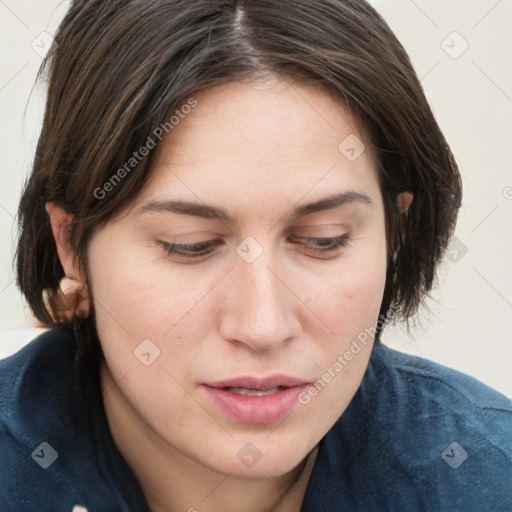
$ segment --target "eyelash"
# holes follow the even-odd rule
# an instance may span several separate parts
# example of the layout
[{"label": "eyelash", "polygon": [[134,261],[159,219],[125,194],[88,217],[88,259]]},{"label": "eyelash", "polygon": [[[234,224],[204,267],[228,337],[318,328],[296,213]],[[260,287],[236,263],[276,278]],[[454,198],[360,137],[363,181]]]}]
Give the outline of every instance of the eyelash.
[{"label": "eyelash", "polygon": [[[194,244],[175,244],[164,241],[159,241],[167,254],[188,258],[198,258],[206,256],[213,252],[216,246],[223,244],[217,240],[201,241]],[[317,245],[310,248],[315,252],[325,254],[333,253],[346,246],[351,236],[347,233],[336,237],[294,237],[300,242],[292,242],[295,243],[303,244],[312,243]]]}]

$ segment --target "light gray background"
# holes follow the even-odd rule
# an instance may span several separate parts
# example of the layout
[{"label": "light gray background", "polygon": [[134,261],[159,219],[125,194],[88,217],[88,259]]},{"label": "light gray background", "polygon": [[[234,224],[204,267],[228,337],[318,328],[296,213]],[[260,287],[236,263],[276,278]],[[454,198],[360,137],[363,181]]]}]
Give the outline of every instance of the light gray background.
[{"label": "light gray background", "polygon": [[[431,313],[421,315],[422,323],[408,337],[402,328],[387,329],[383,337],[385,343],[400,350],[426,357],[461,370],[512,396],[511,362],[512,320],[512,175],[510,163],[512,139],[512,2],[508,0],[439,1],[415,0],[377,0],[372,3],[383,15],[406,48],[420,77],[430,103],[459,163],[464,183],[464,197],[453,247],[439,274],[439,286],[428,303]],[[24,113],[41,59],[37,52],[44,51],[46,43],[42,32],[53,34],[69,3],[49,0],[0,0],[0,52],[1,56],[0,99],[2,161],[0,171],[0,357],[7,355],[34,336],[36,325],[16,289],[12,264],[15,234],[14,219],[23,181],[28,173],[36,144],[43,104],[40,90],[34,89],[25,117]]]}]

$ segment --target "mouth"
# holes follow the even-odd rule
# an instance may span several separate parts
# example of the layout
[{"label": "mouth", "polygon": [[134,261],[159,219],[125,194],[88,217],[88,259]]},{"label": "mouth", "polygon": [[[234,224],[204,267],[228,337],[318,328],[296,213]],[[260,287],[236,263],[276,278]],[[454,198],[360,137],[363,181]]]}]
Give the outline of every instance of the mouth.
[{"label": "mouth", "polygon": [[280,420],[291,413],[297,404],[300,393],[306,389],[309,383],[292,377],[278,375],[266,378],[243,377],[217,382],[205,383],[201,386],[207,396],[221,413],[233,420],[247,424],[269,424]]},{"label": "mouth", "polygon": [[242,396],[258,396],[258,397],[271,395],[277,393],[282,390],[287,388],[283,386],[273,387],[275,388],[265,389],[250,389],[242,387],[230,387],[222,388],[223,390],[238,394]]}]

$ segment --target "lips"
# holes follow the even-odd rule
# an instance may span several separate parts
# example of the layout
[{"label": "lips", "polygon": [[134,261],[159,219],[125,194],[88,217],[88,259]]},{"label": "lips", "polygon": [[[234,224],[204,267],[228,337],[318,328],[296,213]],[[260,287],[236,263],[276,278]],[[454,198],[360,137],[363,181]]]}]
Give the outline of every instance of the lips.
[{"label": "lips", "polygon": [[258,396],[258,397],[270,395],[287,388],[279,386],[280,387],[275,387],[268,389],[252,389],[241,387],[234,387],[222,388],[225,390],[244,396]]},{"label": "lips", "polygon": [[264,378],[250,377],[241,377],[213,382],[204,382],[205,385],[216,388],[226,388],[235,387],[260,390],[270,389],[276,387],[291,387],[308,383],[307,381],[284,375],[275,375]]},{"label": "lips", "polygon": [[248,424],[264,424],[273,423],[282,419],[292,411],[298,402],[298,395],[308,386],[308,382],[285,375],[278,375],[265,378],[243,377],[221,381],[205,383],[201,386],[207,396],[222,413],[235,421]]}]

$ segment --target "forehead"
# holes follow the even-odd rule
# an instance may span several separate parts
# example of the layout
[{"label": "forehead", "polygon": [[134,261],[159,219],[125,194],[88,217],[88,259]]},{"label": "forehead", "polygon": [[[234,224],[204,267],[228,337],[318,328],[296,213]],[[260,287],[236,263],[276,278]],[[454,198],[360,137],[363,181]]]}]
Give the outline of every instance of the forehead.
[{"label": "forehead", "polygon": [[228,204],[238,202],[242,206],[249,201],[263,206],[267,198],[286,197],[294,201],[307,194],[312,199],[339,191],[356,189],[368,194],[378,194],[377,178],[371,149],[362,132],[340,100],[323,88],[293,84],[280,80],[255,83],[231,82],[193,94],[197,105],[180,116],[179,121],[162,141],[151,179],[141,194],[137,203],[163,195]]},{"label": "forehead", "polygon": [[195,157],[205,159],[213,154],[220,153],[219,148],[231,147],[231,152],[221,154],[225,161],[231,156],[252,155],[263,161],[267,156],[287,158],[290,153],[317,156],[323,154],[328,158],[337,155],[340,138],[353,134],[363,139],[360,128],[341,101],[329,89],[306,85],[300,85],[273,79],[254,83],[231,82],[202,91],[194,95],[198,105],[181,119],[165,139],[166,149],[172,150],[176,157],[184,153],[188,158],[187,146],[198,145],[204,150]]}]

